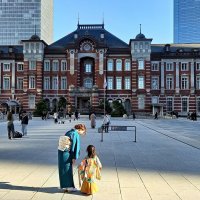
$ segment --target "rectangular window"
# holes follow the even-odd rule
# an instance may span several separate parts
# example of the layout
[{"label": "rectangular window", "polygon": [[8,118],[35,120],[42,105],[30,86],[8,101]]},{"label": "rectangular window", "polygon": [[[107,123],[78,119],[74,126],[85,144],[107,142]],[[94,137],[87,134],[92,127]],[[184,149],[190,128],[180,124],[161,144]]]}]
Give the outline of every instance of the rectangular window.
[{"label": "rectangular window", "polygon": [[196,89],[200,89],[200,76],[197,76],[196,79]]},{"label": "rectangular window", "polygon": [[23,88],[23,78],[18,77],[17,80],[17,89],[22,90]]},{"label": "rectangular window", "polygon": [[112,90],[113,88],[113,78],[112,77],[108,77],[107,80],[107,88],[108,90]]},{"label": "rectangular window", "polygon": [[87,73],[91,73],[91,68],[92,68],[91,64],[87,63],[86,65],[85,63],[85,72]]},{"label": "rectangular window", "polygon": [[61,64],[61,71],[67,71],[67,62],[66,61],[62,61]]},{"label": "rectangular window", "polygon": [[188,77],[186,76],[182,76],[181,79],[181,89],[188,89]]},{"label": "rectangular window", "polygon": [[9,90],[10,88],[10,77],[4,77],[3,80],[3,89],[5,90]]},{"label": "rectangular window", "polygon": [[131,78],[129,77],[125,77],[124,81],[124,85],[126,90],[130,90],[131,88]]},{"label": "rectangular window", "polygon": [[143,70],[144,68],[144,60],[138,60],[138,69]]},{"label": "rectangular window", "polygon": [[130,60],[126,60],[125,63],[125,71],[130,71],[131,69],[131,67]]},{"label": "rectangular window", "polygon": [[173,98],[171,97],[167,97],[166,102],[166,111],[169,112],[173,111]]},{"label": "rectangular window", "polygon": [[44,90],[49,90],[50,88],[50,77],[44,77]]},{"label": "rectangular window", "polygon": [[187,71],[188,69],[188,63],[181,63],[181,70],[183,71]]},{"label": "rectangular window", "polygon": [[166,71],[173,71],[173,63],[166,63]]},{"label": "rectangular window", "polygon": [[153,90],[158,90],[159,88],[159,77],[152,77],[151,84],[152,91]]},{"label": "rectangular window", "polygon": [[157,63],[152,63],[151,66],[152,71],[158,71],[159,67],[159,63],[155,62]]},{"label": "rectangular window", "polygon": [[122,60],[118,59],[116,62],[116,71],[122,71]]},{"label": "rectangular window", "polygon": [[173,77],[171,76],[167,76],[166,79],[166,89],[169,90],[173,89]]},{"label": "rectangular window", "polygon": [[52,80],[52,89],[56,90],[57,88],[58,90],[58,77],[53,77]]},{"label": "rectangular window", "polygon": [[31,109],[35,109],[35,96],[31,96],[33,95],[29,96],[29,108]]},{"label": "rectangular window", "polygon": [[66,90],[67,88],[67,81],[66,77],[61,77],[61,88],[62,90]]},{"label": "rectangular window", "polygon": [[59,69],[58,64],[59,64],[58,61],[53,61],[53,66],[52,71],[58,71],[58,67]]},{"label": "rectangular window", "polygon": [[142,97],[138,97],[138,109],[144,109],[145,107],[145,98],[141,96]]},{"label": "rectangular window", "polygon": [[30,76],[29,79],[29,89],[35,89],[35,76]]},{"label": "rectangular window", "polygon": [[107,63],[107,70],[109,71],[113,71],[113,60],[108,60]]},{"label": "rectangular window", "polygon": [[200,63],[196,63],[196,70],[199,71],[200,69]]},{"label": "rectangular window", "polygon": [[10,64],[8,63],[4,63],[3,66],[3,71],[10,71]]},{"label": "rectangular window", "polygon": [[120,90],[121,88],[122,90],[122,78],[120,77],[116,77],[116,89]]},{"label": "rectangular window", "polygon": [[139,76],[138,79],[138,89],[144,89],[144,77],[143,76]]},{"label": "rectangular window", "polygon": [[157,96],[153,96],[152,99],[152,104],[158,104],[159,102],[159,97]]},{"label": "rectangular window", "polygon": [[29,62],[29,70],[36,70],[36,61],[34,60],[30,61]]},{"label": "rectangular window", "polygon": [[188,112],[188,99],[186,98],[182,98],[182,112]]},{"label": "rectangular window", "polygon": [[50,61],[44,61],[44,71],[50,71]]},{"label": "rectangular window", "polygon": [[17,66],[17,71],[23,71],[24,69],[23,68],[23,64],[22,63],[18,63]]}]

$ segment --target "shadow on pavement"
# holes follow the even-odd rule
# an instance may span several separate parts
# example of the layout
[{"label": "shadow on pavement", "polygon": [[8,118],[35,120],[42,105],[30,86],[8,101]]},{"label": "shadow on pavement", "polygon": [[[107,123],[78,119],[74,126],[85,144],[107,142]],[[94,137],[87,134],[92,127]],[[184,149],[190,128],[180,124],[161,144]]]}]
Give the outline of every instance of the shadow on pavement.
[{"label": "shadow on pavement", "polygon": [[[59,187],[41,187],[43,188],[37,187],[22,186],[18,186],[14,185],[8,183],[10,182],[0,182],[0,189],[9,190],[15,190],[28,191],[39,192],[52,194],[59,193],[68,193],[63,190],[58,188]],[[82,196],[89,196],[85,194],[84,194],[79,191],[75,192],[70,192],[69,194],[77,195]]]}]

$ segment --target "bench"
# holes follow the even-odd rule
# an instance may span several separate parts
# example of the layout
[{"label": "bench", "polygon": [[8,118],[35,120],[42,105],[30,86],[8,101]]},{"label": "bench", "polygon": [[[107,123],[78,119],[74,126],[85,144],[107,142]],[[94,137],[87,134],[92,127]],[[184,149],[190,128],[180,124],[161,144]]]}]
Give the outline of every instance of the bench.
[{"label": "bench", "polygon": [[[134,142],[136,142],[136,126],[125,126],[111,125],[113,126],[109,126],[108,131],[134,131]],[[101,142],[103,142],[103,133],[105,133],[105,127],[103,124],[102,126],[98,128],[98,132],[101,133]]]}]

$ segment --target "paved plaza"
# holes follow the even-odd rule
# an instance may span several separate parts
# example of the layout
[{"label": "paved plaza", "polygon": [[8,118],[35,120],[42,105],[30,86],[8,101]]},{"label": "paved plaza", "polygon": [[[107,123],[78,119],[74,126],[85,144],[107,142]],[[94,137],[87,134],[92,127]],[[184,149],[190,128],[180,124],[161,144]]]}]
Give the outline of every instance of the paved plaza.
[{"label": "paved plaza", "polygon": [[[133,142],[134,138],[133,132],[129,131],[122,132],[115,131],[104,134],[104,141],[101,143],[101,136],[96,129],[91,129],[88,118],[83,118],[78,121],[85,123],[88,129],[87,135],[81,138],[81,157],[76,163],[74,170],[74,180],[78,188],[78,179],[76,167],[79,162],[86,154],[85,150],[88,144],[94,144],[103,165],[102,176],[102,180],[98,182],[100,190],[97,194],[90,196],[84,195],[79,192],[73,193],[64,193],[59,189],[59,185],[57,163],[57,153],[58,137],[74,126],[75,122],[70,123],[66,120],[66,124],[54,124],[52,120],[43,121],[37,118],[30,121],[28,128],[28,136],[21,139],[7,140],[6,122],[0,121],[0,200],[79,200],[83,199],[94,200],[192,200],[200,200],[200,122],[183,119],[158,119],[160,120],[142,119],[111,119],[112,125],[132,125],[137,127],[137,143]],[[19,121],[15,120],[15,129],[20,131],[21,127]],[[97,118],[97,128],[101,125],[103,119]]]}]

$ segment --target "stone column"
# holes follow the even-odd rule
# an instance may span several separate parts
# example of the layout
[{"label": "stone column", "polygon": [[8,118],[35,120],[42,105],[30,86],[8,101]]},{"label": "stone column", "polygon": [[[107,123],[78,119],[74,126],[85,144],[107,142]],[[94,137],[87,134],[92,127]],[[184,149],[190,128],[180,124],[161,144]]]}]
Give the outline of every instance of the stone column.
[{"label": "stone column", "polygon": [[73,75],[74,73],[74,62],[75,56],[74,55],[75,51],[74,50],[70,50],[70,74]]},{"label": "stone column", "polygon": [[161,62],[161,94],[164,94],[164,83],[165,79],[164,72],[164,62]]},{"label": "stone column", "polygon": [[191,90],[190,91],[193,95],[194,91],[194,78],[195,80],[194,71],[194,61],[192,61],[191,64]]},{"label": "stone column", "polygon": [[179,81],[179,63],[177,60],[176,65],[176,93],[178,94],[180,90]]}]

